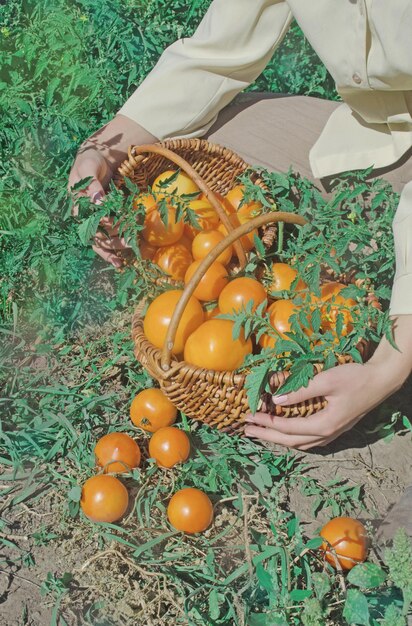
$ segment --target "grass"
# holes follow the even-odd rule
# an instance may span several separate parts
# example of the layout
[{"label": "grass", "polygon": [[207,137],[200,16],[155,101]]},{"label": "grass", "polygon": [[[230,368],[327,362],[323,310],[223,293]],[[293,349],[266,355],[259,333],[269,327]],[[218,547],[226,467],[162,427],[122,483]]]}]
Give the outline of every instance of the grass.
[{"label": "grass", "polygon": [[[323,625],[341,623],[404,625],[411,581],[407,542],[401,537],[379,574],[370,568],[342,584],[342,577],[322,568],[317,551],[316,527],[310,534],[290,504],[289,491],[300,490],[313,506],[313,515],[361,514],[365,486],[355,485],[342,473],[332,481],[313,476],[312,465],[291,451],[272,452],[248,440],[225,436],[182,418],[181,425],[190,435],[195,453],[188,464],[177,471],[164,473],[150,464],[126,478],[133,503],[125,521],[117,525],[92,525],[79,512],[79,485],[94,472],[93,447],[99,436],[116,429],[138,436],[146,450],[147,439],[128,422],[128,408],[133,395],[153,382],[135,362],[129,328],[131,312],[148,287],[132,268],[120,273],[96,259],[84,235],[87,216],[77,222],[71,218],[66,189],[68,172],[80,142],[111,117],[156,62],[163,49],[178,37],[190,35],[210,2],[106,0],[50,1],[12,0],[1,7],[1,80],[0,84],[2,161],[0,167],[0,378],[2,415],[0,456],[2,579],[27,585],[24,596],[11,596],[20,607],[7,624],[41,624],[148,625],[172,624],[270,626],[286,624]],[[295,24],[271,63],[250,89],[310,94],[336,99],[333,83]],[[172,491],[184,485],[195,485],[208,491],[215,505],[216,524],[200,538],[182,537],[165,523],[165,507]],[[349,207],[353,224],[376,194],[388,208],[384,231],[388,232],[396,198],[386,186],[376,187],[359,179],[355,194],[344,180],[337,192],[337,206]],[[310,199],[320,211],[326,207],[311,185],[292,175],[270,179],[284,211],[298,203],[302,212]],[[385,240],[392,263],[380,273],[382,299],[387,301],[393,262],[389,238]],[[36,619],[37,593],[41,593],[44,612]],[[398,428],[394,418],[389,435]],[[399,412],[405,428],[409,420]]]}]

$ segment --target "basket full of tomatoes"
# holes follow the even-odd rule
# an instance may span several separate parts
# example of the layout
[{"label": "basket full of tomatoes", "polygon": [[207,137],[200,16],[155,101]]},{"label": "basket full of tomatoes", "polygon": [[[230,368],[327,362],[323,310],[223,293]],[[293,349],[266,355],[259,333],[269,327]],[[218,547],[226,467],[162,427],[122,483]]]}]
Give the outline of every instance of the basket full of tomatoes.
[{"label": "basket full of tomatoes", "polygon": [[[251,167],[228,149],[198,139],[180,140],[131,148],[128,159],[119,170],[119,176],[129,178],[139,186],[138,202],[146,211],[140,247],[169,277],[163,291],[152,300],[143,315],[141,305],[134,313],[132,328],[136,356],[174,405],[188,416],[229,433],[241,433],[250,407],[245,383],[248,371],[242,366],[255,355],[275,350],[289,338],[295,327],[291,321],[297,311],[292,299],[272,298],[257,266],[254,273],[247,271],[248,255],[259,241],[261,249],[271,248],[278,222],[303,226],[307,222],[302,216],[276,210],[274,203],[248,202],[243,186],[237,184],[237,177]],[[326,277],[320,298],[310,294],[292,266],[280,263],[273,265],[273,281],[280,270],[282,281],[305,293],[306,305],[309,312],[319,317],[319,326],[329,332],[339,325],[339,335],[350,331],[357,304],[341,294],[346,285]],[[161,215],[158,202],[168,202],[163,194],[170,189],[170,183],[183,185],[197,219],[193,225],[179,224],[172,204],[166,204]],[[324,407],[324,399],[318,398],[292,406],[273,406],[275,414],[289,417],[308,415]],[[265,313],[256,333],[251,332],[252,325],[241,327],[230,316],[242,311],[252,315]],[[272,378],[272,391],[282,386],[289,374],[286,368],[277,371]],[[359,354],[365,358],[369,345],[361,339],[358,343]],[[183,177],[178,178],[176,170],[166,169],[171,161],[183,172]],[[349,362],[353,357],[349,354],[338,355],[337,363]],[[253,182],[265,190],[263,182],[255,175]],[[315,363],[315,374],[323,368],[323,363]],[[283,345],[281,357],[287,360],[288,352]],[[311,330],[301,324],[305,335],[311,336]],[[264,330],[265,324],[270,326],[270,332]]]}]

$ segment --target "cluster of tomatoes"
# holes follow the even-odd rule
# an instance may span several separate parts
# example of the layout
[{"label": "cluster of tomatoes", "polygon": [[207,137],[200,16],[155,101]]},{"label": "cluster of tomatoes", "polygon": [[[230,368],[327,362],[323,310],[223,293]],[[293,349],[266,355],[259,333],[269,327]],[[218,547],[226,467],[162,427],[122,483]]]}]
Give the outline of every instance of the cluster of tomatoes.
[{"label": "cluster of tomatoes", "polygon": [[[124,516],[129,506],[129,496],[126,487],[114,474],[124,473],[141,466],[141,451],[137,441],[125,433],[115,432],[106,435],[99,439],[94,450],[97,465],[103,472],[88,479],[83,485],[80,504],[85,515],[92,521],[105,522],[116,522]],[[177,415],[176,408],[159,388],[150,388],[138,393],[131,403],[130,416],[134,425],[152,434],[149,444],[149,455],[161,468],[171,468],[186,461],[190,454],[190,440],[183,431],[173,426]],[[333,567],[348,570],[366,559],[368,548],[368,540],[365,528],[359,521],[348,517],[337,517],[329,521],[320,532],[323,542],[321,546],[322,555]],[[169,501],[167,509],[167,518],[174,529],[190,534],[202,532],[208,528],[213,520],[213,505],[206,493],[196,488],[188,487],[176,492]]]},{"label": "cluster of tomatoes", "polygon": [[[129,505],[129,496],[126,487],[114,474],[129,472],[140,465],[142,455],[138,443],[126,433],[114,432],[101,437],[95,447],[94,452],[97,465],[103,472],[88,479],[83,485],[80,504],[85,515],[92,521],[105,522],[114,522],[124,517]],[[152,434],[149,444],[149,457],[154,459],[159,467],[170,468],[186,461],[190,454],[190,442],[188,436],[181,430],[173,426],[177,415],[176,408],[160,389],[152,388],[140,392],[132,402],[130,410],[131,419],[134,425]],[[168,504],[167,515],[172,526],[178,530],[188,533],[203,532],[213,520],[213,506],[208,496],[201,490],[189,487],[180,490],[174,494]]]},{"label": "cluster of tomatoes", "polygon": [[[83,485],[80,504],[85,515],[92,521],[105,522],[116,522],[124,516],[129,506],[129,496],[126,487],[114,474],[129,472],[141,464],[141,453],[138,443],[126,433],[115,432],[103,436],[97,443],[94,450],[97,466],[102,469],[102,473],[88,479]],[[190,440],[183,431],[173,426],[177,415],[176,408],[160,389],[152,388],[141,392],[133,399],[130,409],[131,419],[134,425],[152,434],[149,444],[149,455],[160,467],[171,468],[187,460],[190,453]],[[320,532],[323,542],[321,546],[322,555],[333,567],[348,570],[366,559],[368,548],[368,540],[365,528],[359,521],[348,517],[337,517],[329,521]],[[197,488],[187,487],[176,492],[169,501],[167,509],[167,518],[174,529],[190,534],[204,532],[213,521],[213,506],[207,494]]]},{"label": "cluster of tomatoes", "polygon": [[[261,283],[261,276],[231,277],[228,265],[232,262],[234,250],[230,245],[205,272],[190,298],[179,323],[172,351],[175,357],[198,367],[218,371],[233,371],[241,366],[246,355],[262,348],[276,349],[277,338],[286,338],[291,331],[291,318],[304,306],[320,309],[322,332],[331,331],[336,344],[339,340],[336,328],[339,314],[341,316],[340,335],[345,337],[353,328],[353,315],[356,310],[356,301],[341,294],[346,285],[338,282],[330,282],[322,285],[320,297],[310,292],[294,267],[282,262],[272,263],[266,270],[267,288]],[[177,211],[170,205],[167,226],[163,222],[157,205],[164,193],[188,194],[200,191],[187,175],[167,170],[154,181],[151,194],[139,194],[134,201],[136,207],[144,205],[146,214],[140,247],[143,258],[149,258],[173,279],[188,283],[202,260],[228,234],[213,207],[205,197],[189,202],[189,206],[196,214],[201,230],[175,219]],[[162,348],[174,309],[182,294],[182,289],[171,289],[161,294],[149,305],[144,321],[144,332],[149,341],[158,348]],[[238,339],[233,338],[233,321],[216,318],[221,314],[239,313],[252,299],[253,303],[252,311],[265,301],[269,303],[266,311],[273,332],[262,335],[257,343],[240,332]],[[244,202],[244,185],[237,185],[224,196],[216,194],[234,228],[262,213],[263,206],[257,201]],[[248,251],[253,249],[256,230],[240,238],[244,248]],[[175,181],[165,188],[160,185],[174,174]],[[308,335],[312,334],[312,328],[301,328]],[[293,298],[300,295],[299,304]],[[278,297],[286,293],[287,297]]]}]

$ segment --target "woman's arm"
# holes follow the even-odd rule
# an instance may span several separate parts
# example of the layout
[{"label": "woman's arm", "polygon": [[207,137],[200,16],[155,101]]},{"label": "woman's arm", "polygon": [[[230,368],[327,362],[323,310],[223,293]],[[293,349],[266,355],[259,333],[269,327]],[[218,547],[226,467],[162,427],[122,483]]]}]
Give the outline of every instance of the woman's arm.
[{"label": "woman's arm", "polygon": [[292,418],[274,417],[264,413],[258,413],[248,416],[245,435],[303,450],[326,445],[351,428],[367,413],[396,391],[400,389],[412,372],[412,315],[401,315],[394,319],[394,336],[399,352],[383,337],[372,358],[365,364],[350,363],[332,368],[315,376],[307,387],[283,396],[274,396],[274,403],[285,406],[320,396],[326,397],[327,405],[323,410],[304,418]]},{"label": "woman's arm", "polygon": [[155,67],[119,111],[139,123],[150,132],[160,138],[201,136],[211,127],[221,109],[225,106],[240,92],[252,83],[265,68],[289,27],[292,18],[290,10],[284,0],[213,0],[193,36],[176,41],[164,51]]},{"label": "woman's arm", "polygon": [[[201,136],[211,126],[220,110],[233,99],[235,95],[254,81],[264,69],[287,30],[292,17],[284,0],[214,0],[192,37],[178,40],[166,49],[153,69],[120,110],[115,118],[83,143],[69,176],[69,188],[84,177],[93,176],[93,180],[85,192],[93,201],[100,202],[109,181],[122,160],[126,158],[128,147],[133,144],[153,143],[166,137],[184,137]],[[122,264],[114,251],[125,249],[125,242],[117,237],[117,232],[110,220],[106,220],[104,226],[111,236],[107,239],[101,236],[94,250],[114,265]]]}]

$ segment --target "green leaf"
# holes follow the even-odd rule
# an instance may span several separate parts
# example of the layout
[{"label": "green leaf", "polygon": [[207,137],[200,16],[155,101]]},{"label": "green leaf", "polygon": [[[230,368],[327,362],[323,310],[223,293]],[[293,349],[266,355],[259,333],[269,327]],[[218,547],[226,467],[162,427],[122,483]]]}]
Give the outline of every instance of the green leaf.
[{"label": "green leaf", "polygon": [[78,228],[78,234],[81,241],[84,245],[89,245],[91,240],[95,235],[101,219],[105,214],[106,210],[100,210],[95,213],[81,223]]},{"label": "green leaf", "polygon": [[210,618],[214,620],[218,619],[220,614],[220,611],[218,597],[218,593],[216,589],[214,588],[213,587],[209,595],[209,608]]},{"label": "green leaf", "polygon": [[78,485],[74,485],[70,490],[67,495],[68,499],[69,499],[75,502],[80,502],[82,490],[80,486]]},{"label": "green leaf", "polygon": [[331,588],[331,581],[329,576],[324,572],[315,572],[312,576],[313,583],[316,596],[320,601],[330,592]]},{"label": "green leaf", "polygon": [[386,579],[386,573],[374,563],[362,563],[353,567],[348,573],[347,580],[354,585],[365,589],[369,589],[377,587],[383,584]]},{"label": "green leaf", "polygon": [[267,466],[263,464],[259,464],[256,468],[255,472],[249,476],[252,483],[256,486],[258,490],[262,493],[272,486],[272,477],[269,470]]},{"label": "green leaf", "polygon": [[256,412],[260,398],[262,394],[265,381],[270,368],[270,364],[266,362],[259,365],[255,366],[247,376],[245,382],[245,389],[246,389],[249,406],[252,413]]},{"label": "green leaf", "polygon": [[369,626],[370,624],[370,618],[368,604],[365,595],[358,590],[354,589],[348,589],[347,596],[343,611],[343,616],[346,620],[348,624],[352,625]]}]

